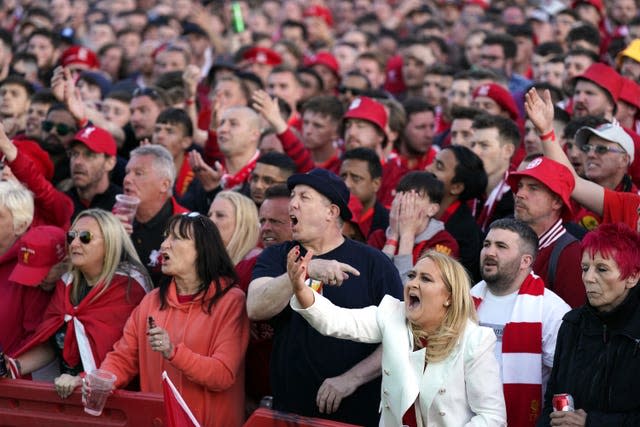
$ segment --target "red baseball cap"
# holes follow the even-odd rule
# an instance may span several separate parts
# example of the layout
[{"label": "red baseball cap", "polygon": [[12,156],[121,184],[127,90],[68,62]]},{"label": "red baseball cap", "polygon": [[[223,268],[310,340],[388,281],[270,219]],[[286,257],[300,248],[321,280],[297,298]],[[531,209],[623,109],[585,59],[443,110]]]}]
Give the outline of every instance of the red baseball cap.
[{"label": "red baseball cap", "polygon": [[328,8],[318,5],[312,5],[305,9],[303,13],[303,17],[317,17],[322,18],[329,27],[333,27],[334,23],[333,17],[331,12]]},{"label": "red baseball cap", "polygon": [[253,64],[255,63],[275,66],[282,63],[282,58],[278,53],[271,49],[265,47],[257,46],[249,49],[245,51],[243,55],[243,59]]},{"label": "red baseball cap", "polygon": [[60,60],[60,65],[64,66],[64,67],[72,65],[85,65],[89,69],[95,69],[99,68],[99,59],[95,52],[85,47],[77,45],[74,45],[65,50],[61,55]]},{"label": "red baseball cap", "polygon": [[591,82],[597,85],[607,92],[615,104],[619,98],[622,87],[622,83],[621,76],[613,68],[601,63],[594,63],[586,69],[584,73],[575,77],[573,83],[575,84],[580,78]]},{"label": "red baseball cap", "polygon": [[480,96],[488,97],[497,103],[503,110],[507,111],[511,119],[515,121],[519,120],[519,112],[515,102],[509,91],[497,84],[493,83],[489,83],[478,86],[474,91],[472,97],[474,99]]},{"label": "red baseball cap", "polygon": [[352,119],[359,119],[369,121],[378,127],[382,133],[386,135],[385,130],[387,123],[387,112],[382,104],[368,97],[361,96],[354,99],[349,106],[348,110],[343,117],[343,120]]},{"label": "red baseball cap", "polygon": [[10,281],[23,285],[30,286],[38,286],[45,278],[52,267],[60,262],[64,259],[66,254],[65,241],[66,234],[64,230],[58,227],[48,225],[33,227],[20,238],[19,244],[20,250],[17,263],[9,277]]},{"label": "red baseball cap", "polygon": [[14,139],[14,143],[20,154],[25,155],[30,159],[33,166],[49,181],[53,178],[54,172],[54,166],[47,152],[41,148],[41,146],[35,141],[24,139]]},{"label": "red baseball cap", "polygon": [[326,51],[320,51],[315,54],[307,57],[304,62],[304,66],[311,67],[315,65],[321,65],[325,66],[331,70],[339,79],[340,77],[339,66],[338,62],[334,56],[330,52]]},{"label": "red baseball cap", "polygon": [[545,157],[540,157],[531,161],[524,170],[516,172],[512,172],[508,174],[507,182],[510,186],[515,197],[518,190],[518,184],[521,178],[526,176],[536,179],[544,185],[561,199],[564,205],[562,216],[563,220],[569,220],[572,216],[572,211],[570,199],[571,194],[575,186],[575,180],[573,175],[567,167],[555,161]]},{"label": "red baseball cap", "polygon": [[104,129],[91,125],[78,131],[73,138],[72,142],[76,141],[84,144],[92,151],[96,153],[101,153],[110,156],[115,156],[117,153],[117,145],[112,135]]}]

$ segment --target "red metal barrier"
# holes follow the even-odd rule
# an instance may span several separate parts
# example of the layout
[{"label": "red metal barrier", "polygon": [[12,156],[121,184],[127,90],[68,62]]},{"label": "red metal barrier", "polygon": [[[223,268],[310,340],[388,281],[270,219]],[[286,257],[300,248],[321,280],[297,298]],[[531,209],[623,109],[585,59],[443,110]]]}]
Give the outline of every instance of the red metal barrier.
[{"label": "red metal barrier", "polygon": [[252,414],[244,425],[244,427],[356,427],[355,425],[342,423],[333,421],[315,418],[304,417],[289,413],[275,411],[265,408],[259,408]]},{"label": "red metal barrier", "polygon": [[123,426],[148,427],[162,427],[164,423],[163,400],[162,394],[123,391],[118,389],[108,399],[102,415],[98,417],[85,414],[81,400],[81,393],[79,389],[66,399],[61,399],[56,393],[53,384],[23,380],[15,380],[1,379],[0,384],[0,426],[20,427],[25,426],[65,427],[96,426],[118,427]]}]

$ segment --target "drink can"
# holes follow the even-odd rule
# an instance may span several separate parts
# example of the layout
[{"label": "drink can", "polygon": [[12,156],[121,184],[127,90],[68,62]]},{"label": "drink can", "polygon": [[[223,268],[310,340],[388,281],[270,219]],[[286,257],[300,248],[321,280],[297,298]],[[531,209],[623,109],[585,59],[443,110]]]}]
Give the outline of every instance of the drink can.
[{"label": "drink can", "polygon": [[555,411],[559,411],[572,412],[575,410],[573,397],[567,393],[560,394],[554,394],[552,401],[552,404]]},{"label": "drink can", "polygon": [[319,280],[308,278],[305,282],[306,285],[310,287],[315,291],[318,293],[322,294],[323,283]]}]

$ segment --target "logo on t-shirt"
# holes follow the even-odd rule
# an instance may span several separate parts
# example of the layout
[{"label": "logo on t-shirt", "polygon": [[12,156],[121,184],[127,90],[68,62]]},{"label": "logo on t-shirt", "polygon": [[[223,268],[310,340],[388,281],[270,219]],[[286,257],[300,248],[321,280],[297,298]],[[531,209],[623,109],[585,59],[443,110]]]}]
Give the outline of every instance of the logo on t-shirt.
[{"label": "logo on t-shirt", "polygon": [[502,339],[505,325],[503,325],[493,324],[480,322],[480,325],[486,327],[493,329],[497,339],[497,342],[502,342]]}]

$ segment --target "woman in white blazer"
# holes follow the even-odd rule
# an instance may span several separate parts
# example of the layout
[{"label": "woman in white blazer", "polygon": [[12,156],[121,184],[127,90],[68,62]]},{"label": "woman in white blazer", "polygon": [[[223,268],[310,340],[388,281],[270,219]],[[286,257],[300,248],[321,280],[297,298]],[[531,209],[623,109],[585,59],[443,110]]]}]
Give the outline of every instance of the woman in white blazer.
[{"label": "woman in white blazer", "polygon": [[465,270],[458,262],[447,256],[434,251],[427,252],[409,273],[409,281],[405,284],[404,302],[386,295],[380,305],[359,309],[348,309],[337,307],[304,283],[308,263],[313,255],[310,250],[303,259],[295,247],[288,255],[288,272],[295,292],[290,305],[322,334],[367,343],[383,343],[382,368],[381,415],[380,426],[390,427],[409,426],[506,426],[506,412],[498,364],[494,354],[495,336],[492,330],[477,325],[474,305],[469,293],[470,282]]}]

